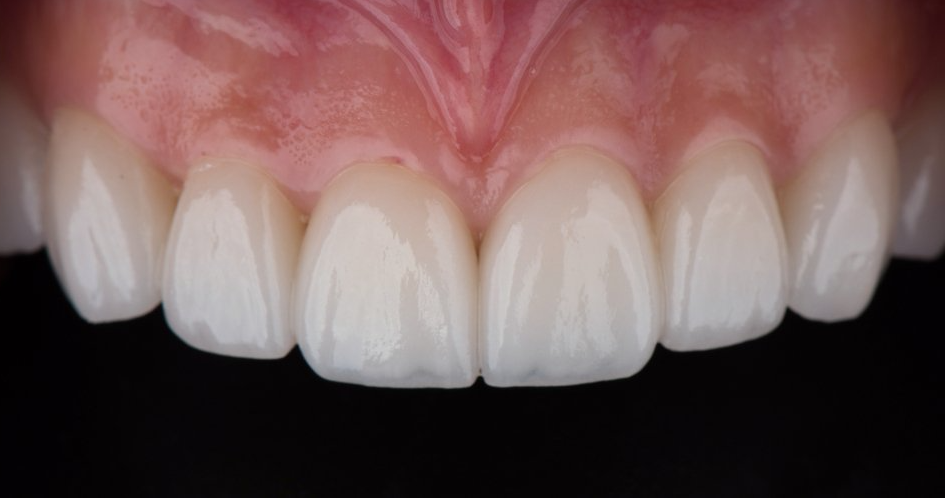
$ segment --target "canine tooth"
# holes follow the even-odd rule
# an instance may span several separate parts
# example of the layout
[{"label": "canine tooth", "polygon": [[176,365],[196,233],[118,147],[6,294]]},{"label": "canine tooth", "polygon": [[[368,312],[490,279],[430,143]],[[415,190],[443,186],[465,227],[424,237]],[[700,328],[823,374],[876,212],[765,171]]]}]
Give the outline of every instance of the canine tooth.
[{"label": "canine tooth", "polygon": [[484,380],[494,386],[531,385],[563,385],[627,377],[641,369],[652,354],[662,323],[662,294],[648,215],[632,177],[621,165],[587,148],[568,148],[549,157],[541,172],[515,193],[492,222],[481,246],[481,305],[480,358]]},{"label": "canine tooth", "polygon": [[0,82],[0,149],[5,153],[0,162],[0,254],[37,251],[43,245],[42,221],[42,169],[45,162],[47,132],[38,117],[8,83]]},{"label": "canine tooth", "polygon": [[280,358],[296,344],[290,329],[291,290],[303,228],[299,214],[267,175],[249,165],[230,160],[209,160],[191,171],[185,183],[172,224],[166,255],[163,285],[164,312],[171,329],[187,343],[198,349],[220,354],[254,358]]},{"label": "canine tooth", "polygon": [[52,129],[44,215],[49,255],[67,294],[80,315],[90,322],[101,322],[133,318],[152,310],[161,301],[160,276],[163,252],[174,207],[173,189],[139,151],[97,118],[79,110],[61,109],[55,115]]},{"label": "canine tooth", "polygon": [[774,329],[783,318],[787,300],[787,256],[781,219],[765,160],[759,151],[751,145],[743,142],[728,142],[715,147],[693,159],[656,202],[653,221],[659,239],[667,323],[660,343],[673,350],[695,350],[727,346],[758,337]]},{"label": "canine tooth", "polygon": [[789,254],[792,291],[789,307],[809,320],[835,321],[854,318],[862,312],[870,300],[887,259],[898,190],[895,142],[887,120],[878,112],[869,112],[835,131],[807,162],[802,171],[782,192],[781,205]]},{"label": "canine tooth", "polygon": [[476,255],[471,235],[460,211],[435,185],[395,165],[363,164],[350,167],[336,178],[325,190],[313,214],[302,245],[296,293],[296,318],[299,347],[316,372],[326,379],[370,385],[396,387],[461,387],[473,384],[478,373],[476,341],[477,299]]},{"label": "canine tooth", "polygon": [[922,259],[934,259],[942,254],[945,243],[945,88],[929,93],[917,103],[899,130],[901,186],[901,197],[899,217],[893,248],[894,255]]}]

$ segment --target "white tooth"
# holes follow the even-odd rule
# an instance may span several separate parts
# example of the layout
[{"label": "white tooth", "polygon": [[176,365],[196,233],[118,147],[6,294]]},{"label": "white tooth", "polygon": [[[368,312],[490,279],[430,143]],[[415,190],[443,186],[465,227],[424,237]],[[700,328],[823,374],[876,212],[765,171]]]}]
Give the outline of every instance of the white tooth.
[{"label": "white tooth", "polygon": [[313,214],[303,242],[296,291],[296,316],[299,347],[316,372],[326,379],[370,385],[396,387],[461,387],[473,384],[478,373],[476,342],[477,297],[476,256],[472,238],[464,219],[453,203],[433,184],[401,168],[381,163],[351,166],[327,187]]},{"label": "white tooth", "polygon": [[299,214],[267,175],[255,168],[237,161],[209,160],[189,172],[174,218],[167,247],[163,286],[164,312],[171,329],[187,343],[196,348],[214,353],[253,358],[278,358],[286,355],[296,342],[290,328],[291,290],[303,228]]},{"label": "white tooth", "polygon": [[896,236],[893,245],[893,253],[898,256],[929,260],[939,257],[945,248],[945,88],[930,92],[915,105],[914,110],[906,118],[899,131],[901,179],[901,205]]},{"label": "white tooth", "polygon": [[812,320],[835,321],[854,318],[860,314],[869,303],[887,258],[898,188],[895,142],[887,120],[877,112],[870,112],[836,130],[803,167],[799,175],[782,191],[781,204],[790,261],[791,296],[789,306],[800,315]]},{"label": "white tooth", "polygon": [[787,256],[781,219],[764,158],[756,148],[745,142],[728,142],[717,146],[693,159],[662,195],[654,207],[654,223],[659,242],[666,308],[666,328],[661,339],[662,344],[672,350],[696,350],[727,346],[758,337],[774,329],[783,318],[787,300]]},{"label": "white tooth", "polygon": [[662,325],[662,293],[648,215],[632,177],[621,165],[587,148],[570,148],[558,152],[547,161],[540,173],[516,192],[493,221],[482,243],[480,360],[485,381],[494,386],[531,385],[564,385],[627,377],[639,371],[650,357]]},{"label": "white tooth", "polygon": [[53,121],[44,215],[49,254],[66,292],[80,315],[90,322],[102,322],[132,318],[147,313],[159,303],[162,256],[174,207],[173,189],[139,151],[97,118],[81,111],[62,109],[57,112]]},{"label": "white tooth", "polygon": [[0,82],[0,150],[4,151],[0,162],[0,254],[37,251],[43,245],[42,223],[42,174],[46,151],[47,133],[38,116],[28,106],[22,96],[18,95],[8,83]]}]

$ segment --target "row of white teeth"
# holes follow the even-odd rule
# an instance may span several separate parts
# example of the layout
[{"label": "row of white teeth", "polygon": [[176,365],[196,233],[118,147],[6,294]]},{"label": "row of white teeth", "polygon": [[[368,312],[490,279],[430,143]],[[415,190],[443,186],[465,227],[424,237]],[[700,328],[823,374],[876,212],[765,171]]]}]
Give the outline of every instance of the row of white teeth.
[{"label": "row of white teeth", "polygon": [[368,385],[410,387],[470,386],[480,374],[490,385],[561,385],[628,377],[644,366],[658,341],[674,351],[722,347],[761,336],[778,325],[788,306],[806,318],[829,321],[856,317],[869,302],[894,240],[897,254],[934,258],[945,244],[945,97],[931,97],[899,128],[900,170],[891,126],[880,113],[868,112],[838,128],[805,164],[800,175],[776,193],[762,152],[742,140],[720,143],[689,159],[654,205],[646,206],[630,173],[615,160],[585,147],[566,147],[549,157],[538,173],[514,194],[490,225],[478,251],[463,216],[451,200],[429,180],[392,164],[357,164],[329,183],[307,223],[265,172],[246,162],[209,158],[192,168],[179,196],[142,153],[97,118],[78,110],[60,109],[47,136],[37,118],[9,92],[0,92],[4,114],[0,145],[12,160],[0,167],[0,253],[37,249],[45,240],[53,265],[78,313],[93,323],[145,315],[162,301],[169,326],[187,343],[202,350],[243,357],[279,358],[297,344],[316,372],[324,378]]}]

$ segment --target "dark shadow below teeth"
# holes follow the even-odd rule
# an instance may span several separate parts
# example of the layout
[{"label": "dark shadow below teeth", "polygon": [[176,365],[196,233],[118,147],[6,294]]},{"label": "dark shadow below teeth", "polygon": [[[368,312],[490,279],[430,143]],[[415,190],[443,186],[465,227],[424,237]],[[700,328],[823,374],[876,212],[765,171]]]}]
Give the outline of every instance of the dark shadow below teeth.
[{"label": "dark shadow below teeth", "polygon": [[625,380],[571,388],[493,389],[481,384],[459,391],[374,389],[324,382],[311,373],[296,349],[283,361],[248,361],[210,355],[188,348],[166,329],[160,310],[133,322],[99,326],[84,324],[65,300],[43,254],[4,260],[0,289],[5,337],[0,418],[1,481],[8,495],[239,496],[353,495],[408,496],[426,495],[493,496],[540,494],[594,496],[945,496],[940,474],[945,465],[945,313],[945,261],[929,264],[894,261],[867,313],[857,321],[832,325],[813,324],[790,315],[778,331],[758,341],[714,352],[674,354],[660,348],[644,372]]}]

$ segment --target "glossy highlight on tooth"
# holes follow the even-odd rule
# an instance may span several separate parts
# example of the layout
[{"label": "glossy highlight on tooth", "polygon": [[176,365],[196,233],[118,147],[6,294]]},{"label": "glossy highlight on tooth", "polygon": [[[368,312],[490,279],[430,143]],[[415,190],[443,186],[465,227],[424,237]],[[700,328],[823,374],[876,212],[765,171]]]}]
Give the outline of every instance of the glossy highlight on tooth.
[{"label": "glossy highlight on tooth", "polygon": [[192,347],[219,354],[255,358],[281,358],[296,344],[290,325],[291,292],[303,227],[300,215],[271,179],[257,167],[230,160],[208,159],[192,169],[179,200],[169,238],[163,277],[163,303],[165,315],[172,330]]},{"label": "glossy highlight on tooth", "polygon": [[494,221],[481,246],[481,285],[480,354],[484,381],[493,386],[534,385],[566,385],[627,377],[639,371],[650,358],[662,325],[662,293],[649,218],[634,181],[622,165],[588,148],[567,148],[548,158],[538,173],[515,193]]},{"label": "glossy highlight on tooth", "polygon": [[723,347],[755,338],[774,329],[780,322],[785,312],[787,299],[787,255],[780,213],[763,156],[753,145],[734,141],[718,145],[690,160],[678,177],[663,193],[654,208],[654,223],[660,247],[663,282],[666,292],[666,325],[660,343],[673,350],[693,350]]},{"label": "glossy highlight on tooth", "polygon": [[472,238],[458,209],[433,183],[392,164],[363,164],[350,167],[330,184],[311,217],[302,247],[296,285],[295,325],[301,350],[318,375],[328,379],[377,386],[400,387],[464,387],[472,384],[479,372],[476,344],[477,331],[476,256]]},{"label": "glossy highlight on tooth", "polygon": [[107,125],[88,113],[72,109],[60,109],[54,117],[49,148],[49,168],[45,192],[46,239],[50,258],[68,296],[79,313],[89,322],[107,322],[141,316],[157,306],[161,301],[160,278],[164,252],[175,201],[173,189],[136,147],[119,136]]},{"label": "glossy highlight on tooth", "polygon": [[865,114],[842,126],[829,137],[807,163],[803,171],[782,191],[781,202],[791,263],[792,293],[790,307],[799,314],[809,319],[831,321],[850,319],[859,315],[869,302],[888,259],[898,193],[898,177],[895,142],[888,120],[876,111]]}]

